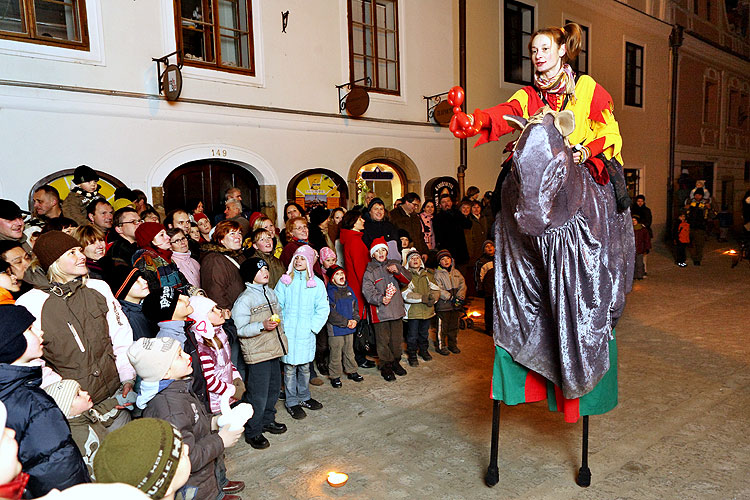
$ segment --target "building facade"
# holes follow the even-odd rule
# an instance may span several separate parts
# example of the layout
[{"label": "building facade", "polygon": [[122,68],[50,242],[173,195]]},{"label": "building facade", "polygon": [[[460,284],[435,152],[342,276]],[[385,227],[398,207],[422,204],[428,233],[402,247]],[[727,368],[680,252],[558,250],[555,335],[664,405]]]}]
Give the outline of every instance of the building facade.
[{"label": "building facade", "polygon": [[[4,152],[0,195],[26,206],[32,186],[84,163],[133,189],[142,189],[156,206],[196,196],[219,202],[224,189],[235,183],[243,188],[245,199],[273,214],[301,187],[302,199],[330,198],[330,203],[355,203],[358,174],[365,165],[381,164],[394,170],[394,181],[377,184],[383,192],[396,197],[409,190],[419,191],[430,178],[455,173],[456,141],[447,129],[428,121],[424,96],[441,92],[454,84],[454,13],[449,1],[298,0],[285,3],[283,13],[272,0],[161,0],[149,2],[110,2],[102,0],[72,0],[44,7],[44,0],[21,0],[21,10],[0,20],[0,126]],[[369,108],[356,120],[340,110],[339,97],[349,91],[335,86],[370,75]],[[183,64],[180,99],[169,103],[161,93],[154,60],[178,51],[167,62]],[[34,19],[29,13],[40,6],[54,10]]]},{"label": "building facade", "polygon": [[732,214],[735,228],[742,224],[741,202],[744,194],[750,187],[750,122],[748,118],[750,93],[750,34],[747,29],[750,19],[750,3],[743,1],[712,2],[708,0],[683,0],[671,2],[666,12],[668,20],[685,28],[683,42],[679,50],[677,106],[677,125],[674,173],[675,213],[684,202],[685,191],[692,188],[696,180],[705,180],[712,197],[712,206],[715,211],[726,209]]},{"label": "building facade", "polygon": [[[292,0],[281,6],[270,0],[158,0],[150,2],[109,2],[102,0],[67,0],[59,4],[42,0],[17,0],[20,8],[0,20],[0,133],[3,149],[0,195],[27,206],[32,188],[84,163],[111,176],[111,182],[143,190],[156,206],[173,205],[198,195],[216,211],[224,189],[235,183],[243,188],[246,201],[272,215],[288,200],[353,206],[368,188],[389,201],[410,190],[422,194],[433,179],[456,176],[460,142],[428,117],[426,96],[443,93],[458,82],[458,2],[449,0]],[[591,75],[612,94],[624,142],[623,156],[633,194],[645,194],[654,213],[654,227],[664,226],[669,149],[669,25],[658,16],[616,1],[505,0],[493,1],[467,0],[467,109],[486,108],[508,99],[529,77],[526,48],[529,33],[540,27],[576,21],[587,31],[586,46],[576,68]],[[494,188],[506,140],[473,149],[470,139],[465,186],[476,185],[483,191]],[[165,62],[181,64],[182,87],[178,100],[168,102],[160,91],[156,59],[169,55]],[[367,77],[357,85],[369,87],[369,106],[359,119],[341,111],[339,98],[350,90],[336,86]],[[375,171],[380,180],[368,182],[361,173]],[[650,8],[666,12],[668,6],[650,2]]]}]

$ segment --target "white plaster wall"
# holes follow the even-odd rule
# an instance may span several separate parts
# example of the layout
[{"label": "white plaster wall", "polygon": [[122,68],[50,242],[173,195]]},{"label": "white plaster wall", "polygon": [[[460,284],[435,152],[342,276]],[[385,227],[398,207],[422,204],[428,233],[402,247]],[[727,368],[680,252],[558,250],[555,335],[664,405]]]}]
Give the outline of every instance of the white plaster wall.
[{"label": "white plaster wall", "polygon": [[25,207],[29,188],[44,175],[84,163],[115,176],[132,188],[141,188],[148,194],[151,186],[159,186],[171,170],[188,161],[213,157],[215,151],[227,150],[227,156],[218,157],[247,164],[260,183],[277,185],[278,203],[283,205],[287,182],[302,169],[321,167],[331,169],[346,178],[352,162],[363,151],[376,147],[387,147],[400,150],[412,158],[420,170],[423,183],[431,177],[453,174],[453,136],[445,129],[320,118],[204,106],[192,104],[173,107],[165,102],[64,93],[64,100],[57,91],[37,90],[31,98],[27,90],[0,87],[1,134],[4,147],[0,196],[12,199]]},{"label": "white plaster wall", "polygon": [[[208,72],[208,80],[191,77],[195,70],[186,67],[182,97],[337,113],[338,94],[335,85],[348,82],[348,45],[346,29],[346,0],[288,0],[282,3],[272,0],[253,0],[257,64],[262,74],[262,80],[213,71]],[[173,0],[125,1],[86,0],[92,12],[101,11],[101,20],[89,19],[92,34],[102,28],[103,61],[74,63],[34,57],[33,50],[45,51],[44,47],[18,42],[4,43],[27,50],[23,54],[11,55],[0,50],[1,79],[144,93],[157,93],[156,72],[152,57],[160,57],[175,50]],[[447,90],[453,83],[453,14],[450,0],[410,0],[399,3],[402,95],[396,98],[373,94],[367,116],[418,121],[427,120],[423,96]],[[281,10],[290,10],[287,32],[281,33]],[[80,51],[67,50],[73,57]]]},{"label": "white plaster wall", "polygon": [[[363,151],[376,147],[396,148],[408,155],[420,169],[422,183],[438,175],[455,175],[455,141],[446,129],[268,112],[158,100],[143,99],[9,85],[0,81],[0,147],[3,151],[0,180],[0,195],[26,206],[29,188],[44,175],[84,163],[113,175],[133,188],[141,188],[150,196],[150,187],[160,184],[172,168],[186,161],[211,157],[211,149],[227,150],[227,157],[249,166],[261,184],[275,184],[282,204],[289,179],[305,168],[326,167],[346,178],[352,161]],[[346,28],[346,0],[287,0],[283,5],[273,0],[253,0],[258,77],[239,77],[216,71],[198,72],[185,68],[182,98],[295,109],[334,114],[338,112],[338,95],[335,85],[348,81],[348,42]],[[144,94],[157,93],[154,58],[175,50],[172,0],[129,1],[87,0],[93,51],[88,54],[0,40],[0,80]],[[425,96],[448,90],[454,83],[454,11],[451,0],[411,0],[399,2],[401,77],[401,96],[372,95],[367,117],[426,123]],[[281,10],[290,10],[287,33],[281,33]]]}]

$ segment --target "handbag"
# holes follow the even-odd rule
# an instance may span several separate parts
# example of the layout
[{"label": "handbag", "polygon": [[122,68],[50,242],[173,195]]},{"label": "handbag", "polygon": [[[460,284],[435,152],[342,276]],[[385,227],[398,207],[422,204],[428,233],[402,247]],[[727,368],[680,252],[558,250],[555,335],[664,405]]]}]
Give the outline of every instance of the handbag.
[{"label": "handbag", "polygon": [[359,320],[355,333],[354,332],[353,347],[354,351],[369,355],[376,356],[376,347],[374,330],[368,318]]}]

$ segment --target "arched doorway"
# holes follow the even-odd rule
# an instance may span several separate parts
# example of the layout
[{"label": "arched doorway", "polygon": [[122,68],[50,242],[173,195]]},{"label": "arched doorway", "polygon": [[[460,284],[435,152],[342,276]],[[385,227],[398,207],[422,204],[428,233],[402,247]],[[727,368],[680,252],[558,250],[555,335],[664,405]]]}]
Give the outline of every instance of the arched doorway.
[{"label": "arched doorway", "polygon": [[321,205],[331,209],[341,206],[346,208],[349,195],[346,183],[341,176],[334,172],[323,168],[316,168],[302,171],[291,179],[287,187],[286,196],[288,201],[294,201],[302,206],[307,211],[315,205]]},{"label": "arched doorway", "polygon": [[400,168],[389,163],[379,161],[366,164],[359,169],[357,177],[357,194],[356,198],[358,203],[364,203],[367,193],[373,193],[375,197],[382,199],[386,207],[390,209],[393,205],[394,201],[402,197],[405,193],[404,188],[405,188],[404,175]]},{"label": "arched doorway", "polygon": [[[378,187],[385,192],[389,200],[383,199],[390,209],[394,200],[409,192],[419,193],[421,189],[421,179],[419,170],[413,160],[403,152],[396,149],[379,147],[368,150],[360,154],[351,164],[347,180],[353,203],[362,203],[365,194],[370,187],[366,184],[368,179],[362,179],[362,172],[374,170],[376,166],[380,166],[380,171],[393,172],[393,179],[373,180],[373,187],[378,195]],[[383,184],[374,184],[376,181]],[[373,175],[374,179],[379,175]]]},{"label": "arched doorway", "polygon": [[[41,179],[32,186],[28,196],[29,212],[33,211],[33,195],[36,190],[43,185],[50,185],[57,189],[61,200],[64,200],[75,185],[73,182],[74,169],[65,169],[46,176]],[[99,188],[99,193],[110,203],[114,201],[114,193],[117,188],[125,185],[117,178],[101,171],[96,171],[100,178],[98,182]]]},{"label": "arched doorway", "polygon": [[223,212],[224,208],[223,204],[225,191],[232,186],[239,188],[243,196],[243,204],[253,210],[257,210],[260,205],[260,193],[259,184],[254,175],[245,168],[230,161],[229,160],[196,160],[182,165],[171,172],[163,182],[164,198],[164,207],[167,212],[173,209],[186,207],[189,199],[199,199],[203,201],[205,212],[212,215]]}]

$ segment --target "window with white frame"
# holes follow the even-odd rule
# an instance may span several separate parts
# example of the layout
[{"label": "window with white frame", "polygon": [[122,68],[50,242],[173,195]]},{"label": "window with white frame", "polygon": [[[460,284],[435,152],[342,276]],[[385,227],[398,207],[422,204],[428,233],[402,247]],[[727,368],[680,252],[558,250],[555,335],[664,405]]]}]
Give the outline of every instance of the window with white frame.
[{"label": "window with white frame", "polygon": [[89,41],[87,29],[85,0],[0,0],[0,38],[19,41],[84,50],[89,50]]},{"label": "window with white frame", "polygon": [[255,75],[255,68],[251,0],[175,0],[176,40],[181,60],[184,65]]},{"label": "window with white frame", "polygon": [[348,0],[349,55],[350,73],[350,82],[369,77],[369,83],[360,82],[356,85],[369,88],[377,92],[396,95],[400,94],[398,6],[397,0]]}]

